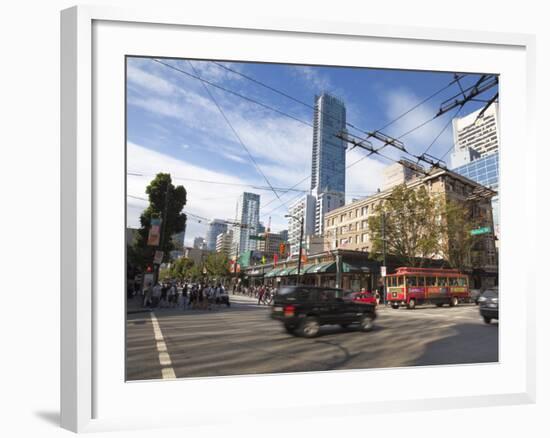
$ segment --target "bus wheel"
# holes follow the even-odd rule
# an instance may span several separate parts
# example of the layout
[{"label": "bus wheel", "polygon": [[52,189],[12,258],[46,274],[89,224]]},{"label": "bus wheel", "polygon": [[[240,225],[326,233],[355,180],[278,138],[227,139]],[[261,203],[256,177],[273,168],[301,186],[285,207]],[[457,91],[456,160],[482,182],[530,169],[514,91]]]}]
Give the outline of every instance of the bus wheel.
[{"label": "bus wheel", "polygon": [[450,306],[453,307],[457,306],[458,304],[458,298],[456,297],[452,297],[450,302]]},{"label": "bus wheel", "polygon": [[391,305],[391,306],[393,309],[397,309],[399,308],[399,304],[397,303],[392,302]]},{"label": "bus wheel", "polygon": [[416,303],[415,299],[411,299],[408,304],[408,308],[410,309],[414,309],[416,305]]}]

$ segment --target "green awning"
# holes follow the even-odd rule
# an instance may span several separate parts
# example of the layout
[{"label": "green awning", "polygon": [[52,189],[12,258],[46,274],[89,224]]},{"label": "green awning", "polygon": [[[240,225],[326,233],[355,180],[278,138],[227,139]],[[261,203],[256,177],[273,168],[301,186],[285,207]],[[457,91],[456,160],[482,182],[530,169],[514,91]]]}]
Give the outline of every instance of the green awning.
[{"label": "green awning", "polygon": [[278,274],[282,271],[284,271],[284,268],[277,268],[275,269],[274,269],[265,274],[264,278],[265,276],[266,278],[270,277],[274,277],[279,275]]},{"label": "green awning", "polygon": [[356,264],[352,264],[345,262],[342,265],[342,272],[347,273],[370,273],[371,269],[367,266],[361,266]]},{"label": "green awning", "polygon": [[335,260],[330,262],[326,262],[314,265],[314,266],[309,269],[308,269],[307,273],[310,274],[325,273],[332,272],[330,273],[336,272],[336,264]]}]

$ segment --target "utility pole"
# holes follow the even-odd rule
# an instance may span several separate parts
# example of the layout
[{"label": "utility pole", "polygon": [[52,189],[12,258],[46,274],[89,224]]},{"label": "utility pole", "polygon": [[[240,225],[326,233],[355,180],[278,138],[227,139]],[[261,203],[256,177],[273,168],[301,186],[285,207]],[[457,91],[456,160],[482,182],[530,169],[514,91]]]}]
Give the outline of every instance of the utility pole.
[{"label": "utility pole", "polygon": [[300,222],[300,231],[299,252],[298,264],[297,275],[297,285],[299,284],[300,280],[301,268],[302,250],[302,246],[304,222],[304,218],[302,215]]},{"label": "utility pole", "polygon": [[301,268],[302,246],[304,227],[304,216],[298,217],[291,215],[286,214],[285,217],[288,217],[300,222],[300,230],[299,251],[298,257],[297,278],[297,284],[299,283],[300,279]]},{"label": "utility pole", "polygon": [[[161,218],[161,233],[159,245],[158,250],[161,252],[164,246],[166,230],[167,220],[167,216],[169,196],[169,182],[167,182],[165,192],[165,200],[163,212]],[[162,263],[162,259],[160,264],[158,264],[154,264],[154,285],[158,281],[160,270],[160,266]],[[163,257],[164,260],[164,254]]]},{"label": "utility pole", "polygon": [[384,211],[382,213],[382,230],[383,250],[383,266],[386,266],[386,215]]}]

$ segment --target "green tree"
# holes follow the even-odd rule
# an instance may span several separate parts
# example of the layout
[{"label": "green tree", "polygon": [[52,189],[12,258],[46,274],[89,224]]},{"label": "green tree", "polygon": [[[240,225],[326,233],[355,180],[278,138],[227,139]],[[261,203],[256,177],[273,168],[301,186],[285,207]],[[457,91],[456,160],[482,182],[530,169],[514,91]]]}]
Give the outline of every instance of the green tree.
[{"label": "green tree", "polygon": [[210,253],[207,257],[204,263],[204,266],[208,275],[212,277],[223,277],[229,274],[228,263],[228,258],[224,254],[218,253]]},{"label": "green tree", "polygon": [[193,260],[186,258],[182,257],[174,261],[171,266],[170,271],[170,277],[180,280],[184,280],[190,276],[190,271],[194,264]]},{"label": "green tree", "polygon": [[407,188],[404,184],[395,187],[390,196],[378,203],[374,209],[374,214],[369,217],[368,222],[369,236],[372,243],[371,252],[380,259],[383,251],[384,233],[386,242],[386,253],[400,258],[402,262],[409,266],[421,266],[426,258],[431,258],[439,252],[440,229],[438,222],[438,205],[423,186],[417,189]]},{"label": "green tree", "polygon": [[471,234],[471,230],[483,225],[483,221],[481,217],[476,217],[473,213],[475,206],[469,203],[459,202],[451,200],[445,203],[442,209],[443,220],[441,222],[441,252],[443,256],[447,261],[450,267],[462,270],[476,264],[476,259],[472,256],[472,252],[479,243],[483,244],[483,237],[476,236]]},{"label": "green tree", "polygon": [[[141,227],[138,231],[132,255],[134,262],[143,267],[147,264],[152,263],[155,250],[160,250],[164,252],[164,261],[168,260],[168,254],[174,248],[171,236],[176,233],[183,231],[186,225],[186,215],[182,211],[186,203],[186,189],[182,186],[173,186],[170,174],[164,173],[158,173],[154,179],[150,182],[146,189],[149,200],[149,205],[141,215],[140,218]],[[159,247],[148,246],[147,243],[152,218],[158,218],[162,219],[161,228],[161,239]]]}]

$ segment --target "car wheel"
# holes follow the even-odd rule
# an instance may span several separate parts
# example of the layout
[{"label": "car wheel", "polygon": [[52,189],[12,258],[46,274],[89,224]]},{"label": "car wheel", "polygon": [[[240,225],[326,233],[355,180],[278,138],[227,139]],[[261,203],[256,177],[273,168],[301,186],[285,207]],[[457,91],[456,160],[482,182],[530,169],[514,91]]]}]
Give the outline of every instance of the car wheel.
[{"label": "car wheel", "polygon": [[412,310],[413,309],[416,307],[416,301],[413,299],[411,299],[408,304],[407,307]]},{"label": "car wheel", "polygon": [[366,332],[371,331],[374,327],[374,320],[373,316],[369,314],[365,314],[362,318],[360,322],[360,326],[361,330]]},{"label": "car wheel", "polygon": [[492,318],[484,316],[483,319],[486,324],[490,324],[492,319]]},{"label": "car wheel", "polygon": [[398,309],[399,308],[399,304],[397,303],[391,303],[391,307],[394,309]]},{"label": "car wheel", "polygon": [[341,328],[346,329],[348,328],[350,324],[346,323],[344,324],[340,324]]},{"label": "car wheel", "polygon": [[320,330],[320,325],[318,319],[314,317],[306,317],[301,324],[300,329],[300,333],[303,337],[310,338],[317,336]]},{"label": "car wheel", "polygon": [[458,298],[456,297],[452,297],[450,302],[450,306],[453,307],[457,306],[458,304]]}]

